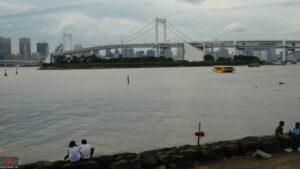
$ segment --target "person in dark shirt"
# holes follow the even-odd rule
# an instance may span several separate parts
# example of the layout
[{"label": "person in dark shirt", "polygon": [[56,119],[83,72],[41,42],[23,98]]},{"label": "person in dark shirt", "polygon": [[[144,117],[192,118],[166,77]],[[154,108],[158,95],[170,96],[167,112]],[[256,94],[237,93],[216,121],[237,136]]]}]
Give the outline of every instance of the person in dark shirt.
[{"label": "person in dark shirt", "polygon": [[298,122],[296,122],[295,127],[293,127],[291,128],[289,133],[293,143],[295,150],[296,148],[299,152],[300,150],[300,123]]},{"label": "person in dark shirt", "polygon": [[291,139],[288,134],[289,133],[284,133],[283,130],[284,125],[284,121],[280,121],[279,124],[280,125],[276,128],[275,133],[277,139],[279,143],[281,148],[286,152],[291,152],[293,151],[291,147]]}]

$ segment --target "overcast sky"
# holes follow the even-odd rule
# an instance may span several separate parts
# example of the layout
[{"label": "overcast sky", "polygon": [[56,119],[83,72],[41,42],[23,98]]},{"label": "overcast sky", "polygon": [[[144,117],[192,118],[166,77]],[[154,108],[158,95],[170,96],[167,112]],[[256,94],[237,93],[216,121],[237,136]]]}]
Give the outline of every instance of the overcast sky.
[{"label": "overcast sky", "polygon": [[13,47],[13,52],[18,52],[18,38],[23,37],[30,37],[34,51],[36,42],[45,41],[50,44],[50,50],[53,50],[61,38],[63,32],[69,32],[73,34],[75,43],[83,43],[83,45],[112,43],[118,41],[123,37],[133,32],[148,23],[156,17],[165,18],[176,27],[194,40],[212,40],[216,39],[220,40],[247,39],[253,40],[262,39],[300,39],[300,0],[0,0],[0,36],[9,37],[12,39]]}]

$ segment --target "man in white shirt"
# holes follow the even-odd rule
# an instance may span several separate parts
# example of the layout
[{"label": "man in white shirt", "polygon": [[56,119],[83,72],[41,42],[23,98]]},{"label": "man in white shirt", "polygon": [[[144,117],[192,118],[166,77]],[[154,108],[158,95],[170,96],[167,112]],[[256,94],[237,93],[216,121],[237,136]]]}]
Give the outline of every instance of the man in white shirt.
[{"label": "man in white shirt", "polygon": [[81,159],[86,160],[90,159],[92,156],[94,152],[94,148],[90,145],[86,143],[88,142],[84,139],[82,139],[81,143],[83,144],[79,146],[79,150],[81,154]]}]

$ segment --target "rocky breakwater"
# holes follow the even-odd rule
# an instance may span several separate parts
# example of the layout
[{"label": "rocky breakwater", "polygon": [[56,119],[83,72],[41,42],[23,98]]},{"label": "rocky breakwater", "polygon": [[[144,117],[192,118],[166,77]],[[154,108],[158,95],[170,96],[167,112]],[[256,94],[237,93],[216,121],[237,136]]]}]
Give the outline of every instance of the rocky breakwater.
[{"label": "rocky breakwater", "polygon": [[105,155],[98,157],[96,157],[88,161],[84,161],[74,164],[63,161],[49,162],[38,162],[30,164],[26,164],[19,167],[21,169],[164,169],[187,168],[193,168],[197,162],[222,160],[230,158],[233,156],[241,156],[250,154],[258,149],[268,153],[280,152],[275,136],[262,136],[260,137],[246,137],[241,139],[215,142],[213,143],[208,143],[198,146],[192,145],[188,145],[177,147],[164,148],[160,149],[147,151],[139,153],[124,153],[112,155]]}]

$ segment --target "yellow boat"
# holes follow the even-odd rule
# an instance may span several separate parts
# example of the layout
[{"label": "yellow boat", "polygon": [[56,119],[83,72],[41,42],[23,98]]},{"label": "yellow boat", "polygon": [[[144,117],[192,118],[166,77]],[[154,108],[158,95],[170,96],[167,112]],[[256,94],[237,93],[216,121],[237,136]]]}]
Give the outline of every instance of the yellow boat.
[{"label": "yellow boat", "polygon": [[252,63],[254,64],[249,64],[248,67],[260,67],[260,64],[258,63]]},{"label": "yellow boat", "polygon": [[230,66],[214,66],[214,67],[213,71],[219,73],[231,73],[236,71],[236,69],[234,67]]}]

